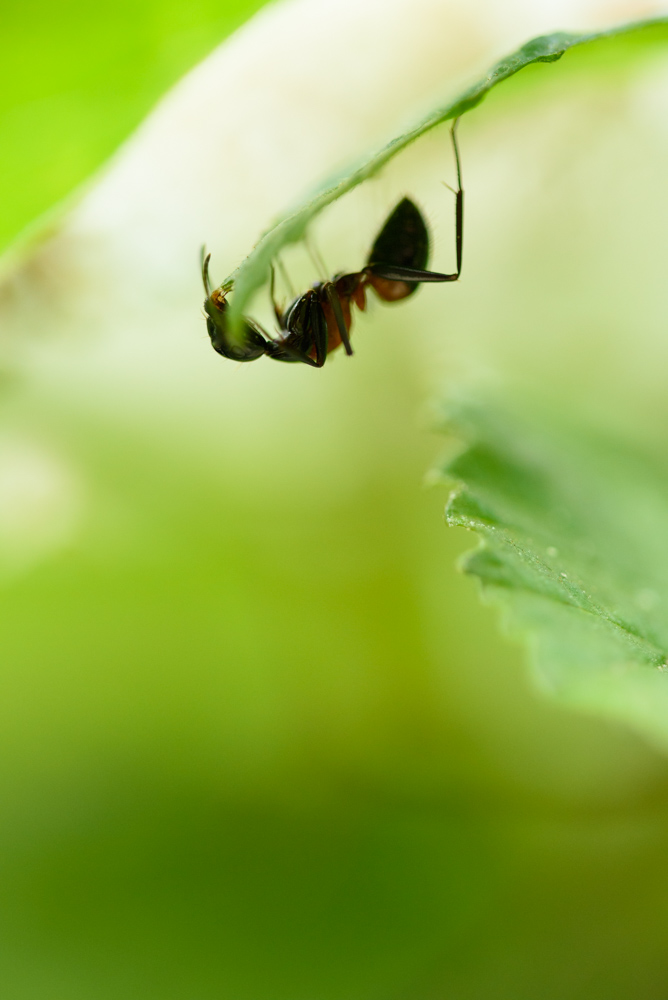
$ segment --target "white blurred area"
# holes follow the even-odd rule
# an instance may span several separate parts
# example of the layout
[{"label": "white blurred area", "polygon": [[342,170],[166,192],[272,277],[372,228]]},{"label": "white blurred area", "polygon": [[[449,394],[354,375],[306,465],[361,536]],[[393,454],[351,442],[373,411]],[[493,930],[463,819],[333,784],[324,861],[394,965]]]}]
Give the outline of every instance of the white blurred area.
[{"label": "white blurred area", "polygon": [[5,434],[0,439],[0,578],[2,582],[24,572],[49,554],[67,546],[76,530],[82,506],[81,490],[73,471],[65,466],[60,458],[28,439]]}]

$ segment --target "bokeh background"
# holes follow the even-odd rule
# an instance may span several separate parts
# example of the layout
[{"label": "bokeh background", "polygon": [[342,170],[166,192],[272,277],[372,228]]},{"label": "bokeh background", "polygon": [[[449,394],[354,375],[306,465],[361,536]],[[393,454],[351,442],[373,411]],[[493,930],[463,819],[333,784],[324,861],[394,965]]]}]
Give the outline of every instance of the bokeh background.
[{"label": "bokeh background", "polygon": [[[4,354],[0,443],[1,666],[0,991],[11,1000],[219,1000],[409,1000],[519,1000],[581,998],[663,1000],[668,992],[668,766],[659,752],[620,727],[563,711],[534,691],[520,639],[507,636],[455,562],[475,539],[442,523],[447,489],[429,483],[428,470],[453,443],[437,431],[439,405],[456,384],[508,386],[512,376],[562,404],[661,440],[666,412],[665,267],[668,65],[665,39],[608,43],[518,76],[461,123],[467,206],[465,275],[458,288],[427,288],[396,310],[376,305],[355,325],[355,359],[335,358],[320,372],[269,363],[229,365],[209,350],[202,315],[196,251],[207,240],[220,278],[239,261],[271,217],[337,166],[385,138],[535,32],[603,23],[645,12],[637,6],[342,2],[301,1],[269,8],[182,84],[65,215],[55,212],[55,235],[9,259],[0,297]],[[143,2],[104,11],[73,3],[49,9],[36,2],[3,10],[2,68],[8,105],[1,120],[4,243],[98,167],[163,91],[259,5]],[[409,190],[424,207],[435,234],[434,266],[452,263],[451,156],[445,129],[411,147],[380,176],[325,214],[314,236],[333,271],[359,260],[396,197]],[[299,247],[285,258],[296,285],[313,280],[308,259]],[[265,295],[254,312],[269,323]]]}]

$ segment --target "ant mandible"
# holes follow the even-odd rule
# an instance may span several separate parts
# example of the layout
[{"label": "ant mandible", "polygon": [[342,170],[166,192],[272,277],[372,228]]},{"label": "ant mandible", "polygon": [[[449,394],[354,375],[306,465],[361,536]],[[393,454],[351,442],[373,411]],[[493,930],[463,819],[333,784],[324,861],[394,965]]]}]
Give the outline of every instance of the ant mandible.
[{"label": "ant mandible", "polygon": [[316,283],[302,295],[296,297],[284,311],[277,306],[274,295],[275,275],[272,267],[270,293],[279,331],[274,339],[254,320],[244,316],[241,341],[237,343],[230,338],[227,327],[227,296],[232,289],[231,282],[211,291],[208,270],[210,254],[203,258],[202,274],[206,297],[204,305],[208,331],[213,348],[224,357],[241,362],[253,361],[264,355],[282,362],[302,362],[314,367],[322,368],[328,355],[342,344],[347,354],[352,355],[349,335],[352,322],[351,308],[354,303],[360,310],[365,310],[367,286],[382,300],[389,303],[405,299],[416,291],[419,284],[427,282],[450,282],[458,280],[462,269],[464,193],[462,187],[460,159],[456,131],[459,119],[455,119],[450,131],[456,163],[458,187],[454,193],[456,197],[456,249],[457,271],[451,275],[426,270],[430,247],[429,232],[422,214],[411,199],[404,197],[391,212],[375,240],[364,268],[358,272],[336,275],[330,280]]}]

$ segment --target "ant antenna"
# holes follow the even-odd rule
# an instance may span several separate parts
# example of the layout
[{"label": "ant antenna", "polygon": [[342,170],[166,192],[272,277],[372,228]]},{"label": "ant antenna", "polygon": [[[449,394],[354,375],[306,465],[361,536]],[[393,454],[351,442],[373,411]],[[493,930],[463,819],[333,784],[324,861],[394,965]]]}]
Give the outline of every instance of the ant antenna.
[{"label": "ant antenna", "polygon": [[201,263],[203,284],[207,298],[211,298],[211,291],[209,277],[209,264],[211,253],[207,254],[205,245],[203,245],[201,249]]}]

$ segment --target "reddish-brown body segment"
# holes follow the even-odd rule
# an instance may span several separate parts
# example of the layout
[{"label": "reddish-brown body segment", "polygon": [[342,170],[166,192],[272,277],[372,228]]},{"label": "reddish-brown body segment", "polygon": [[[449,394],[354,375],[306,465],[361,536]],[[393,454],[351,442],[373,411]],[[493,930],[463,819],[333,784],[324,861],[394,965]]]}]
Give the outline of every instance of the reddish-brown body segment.
[{"label": "reddish-brown body segment", "polygon": [[[366,310],[366,289],[370,286],[383,301],[392,302],[398,301],[411,295],[412,287],[406,282],[381,278],[365,269],[362,271],[342,276],[334,281],[334,288],[340,304],[346,329],[349,334],[352,326],[352,306],[355,305],[361,312]],[[320,285],[315,286],[319,294],[319,300],[326,320],[328,337],[327,350],[328,355],[342,345],[341,334],[331,305]],[[315,348],[308,353],[310,357],[315,358]]]}]

